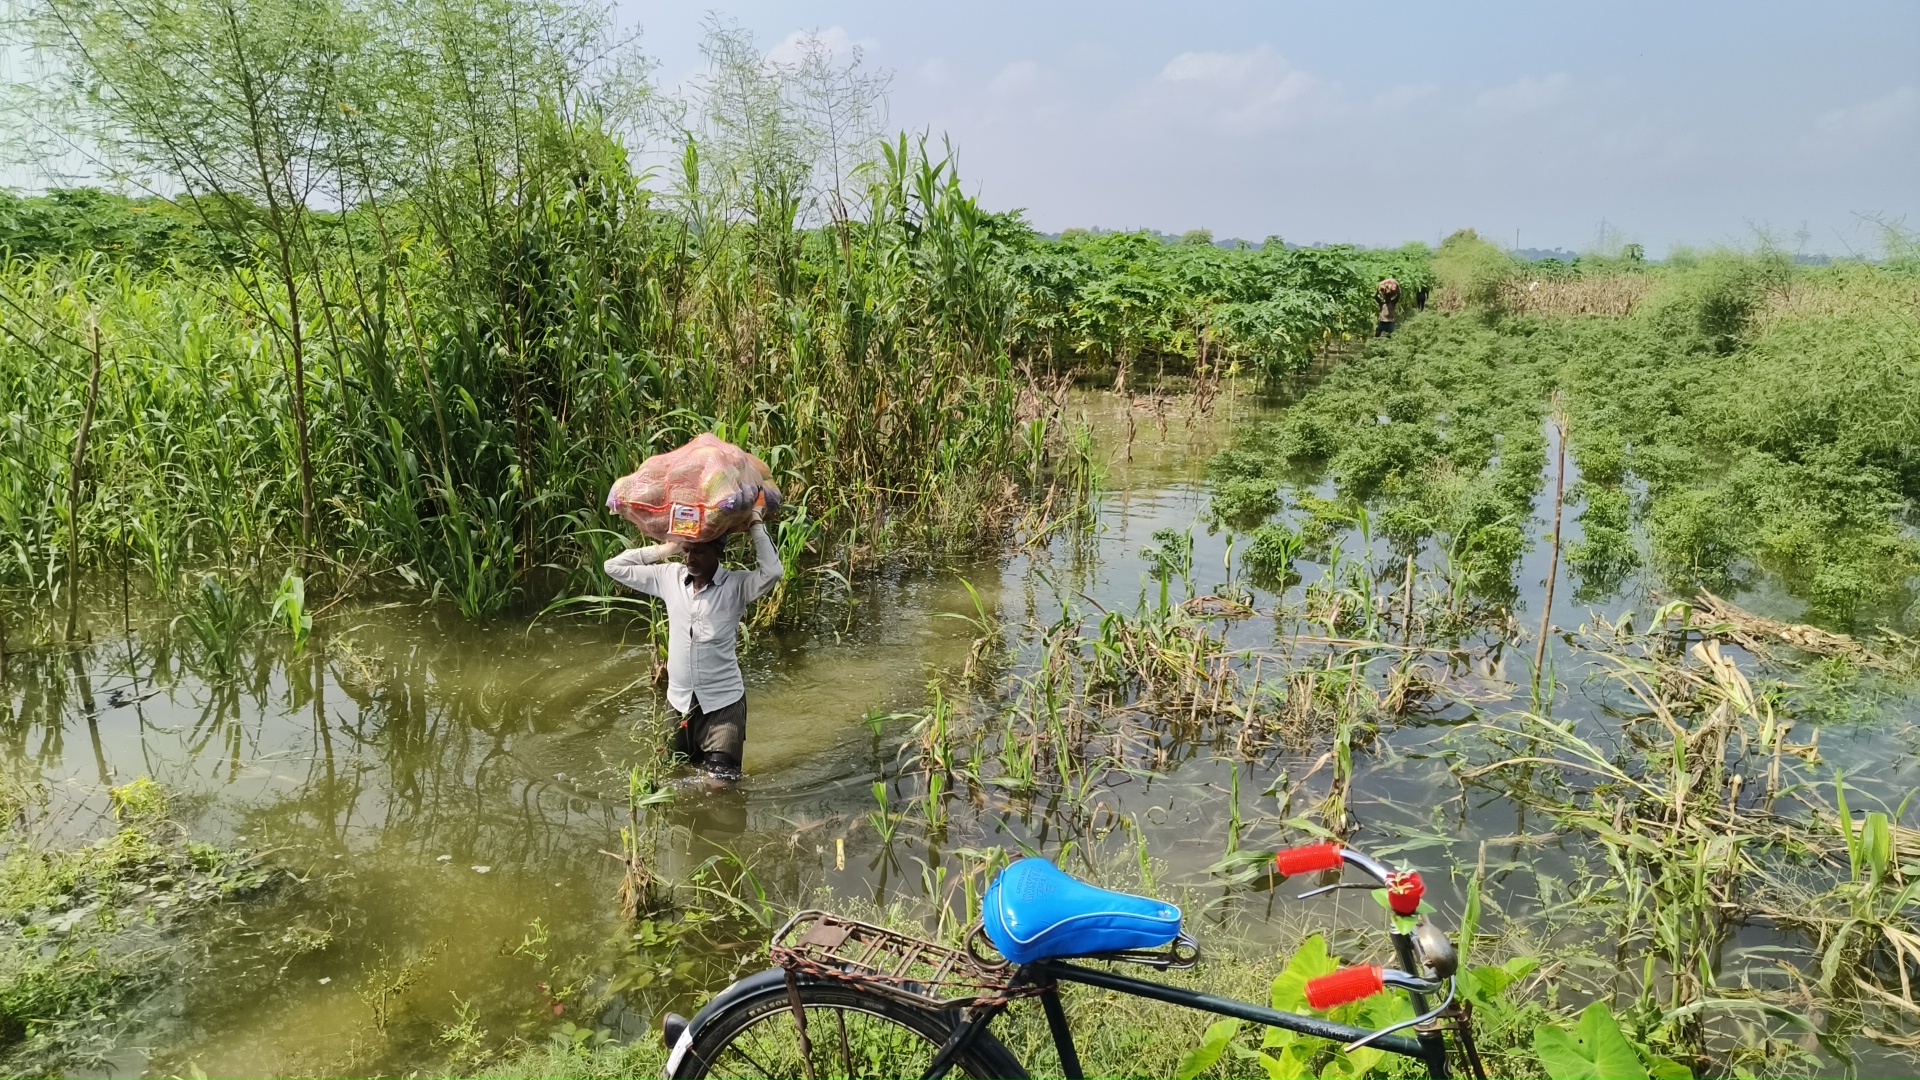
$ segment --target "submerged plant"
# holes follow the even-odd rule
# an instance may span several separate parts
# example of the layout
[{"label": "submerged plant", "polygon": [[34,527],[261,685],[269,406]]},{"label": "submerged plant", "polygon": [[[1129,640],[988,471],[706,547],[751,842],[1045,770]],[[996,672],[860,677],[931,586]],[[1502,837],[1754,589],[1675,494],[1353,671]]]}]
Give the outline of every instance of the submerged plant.
[{"label": "submerged plant", "polygon": [[202,579],[201,585],[187,609],[173,619],[172,626],[177,629],[183,626],[199,649],[200,659],[212,674],[223,677],[234,674],[238,668],[241,650],[252,634],[266,624],[269,613],[249,583],[242,581],[228,583],[213,574]]}]

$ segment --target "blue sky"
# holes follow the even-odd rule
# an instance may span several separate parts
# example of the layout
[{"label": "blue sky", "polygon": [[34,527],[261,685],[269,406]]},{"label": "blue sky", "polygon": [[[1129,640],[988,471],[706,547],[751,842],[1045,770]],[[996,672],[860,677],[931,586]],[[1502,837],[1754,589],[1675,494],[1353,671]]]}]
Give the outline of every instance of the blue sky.
[{"label": "blue sky", "polygon": [[1861,214],[1920,223],[1920,3],[1181,4],[989,2],[954,5],[824,0],[701,4],[617,0],[618,21],[638,27],[667,87],[698,71],[701,21],[710,9],[751,29],[770,52],[797,30],[864,47],[867,64],[892,70],[891,123],[953,136],[966,178],[992,208],[1024,207],[1038,227],[1212,228],[1218,236],[1383,244],[1436,239],[1463,225],[1521,247],[1592,247],[1604,220],[1657,255],[1675,245],[1750,244],[1757,226],[1815,253],[1871,252],[1879,233]]}]

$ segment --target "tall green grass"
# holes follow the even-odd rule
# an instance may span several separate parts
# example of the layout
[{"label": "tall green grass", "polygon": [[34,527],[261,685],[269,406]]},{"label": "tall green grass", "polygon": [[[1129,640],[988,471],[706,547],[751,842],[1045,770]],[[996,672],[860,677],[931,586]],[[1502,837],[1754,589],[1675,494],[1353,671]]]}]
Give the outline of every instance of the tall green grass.
[{"label": "tall green grass", "polygon": [[[712,69],[675,99],[646,82],[647,64],[598,7],[555,0],[186,3],[33,0],[14,26],[55,64],[40,92],[42,131],[67,131],[177,197],[128,201],[85,191],[0,203],[0,586],[57,596],[73,567],[143,574],[165,592],[190,569],[217,562],[271,579],[293,564],[323,592],[385,576],[449,598],[473,618],[585,588],[600,560],[628,539],[601,505],[612,478],[706,430],[747,446],[770,463],[793,508],[777,538],[788,553],[857,561],[890,551],[973,545],[1006,531],[1027,485],[1055,506],[1059,479],[1042,459],[1072,447],[1066,424],[1034,425],[1058,398],[1023,392],[1034,367],[1184,362],[1210,378],[1245,358],[1278,372],[1366,320],[1373,281],[1391,264],[1412,281],[1426,252],[1230,251],[1123,236],[1052,244],[964,192],[951,150],[878,136],[881,82],[813,47],[798,64],[769,64],[740,29],[712,21],[705,49]],[[105,368],[89,455],[72,454],[96,328]]]},{"label": "tall green grass", "polygon": [[[652,208],[654,196],[617,154],[536,194],[523,219],[464,251],[435,237],[425,220],[397,210],[383,222],[391,245],[326,252],[298,282],[311,362],[305,379],[318,524],[310,551],[341,580],[386,569],[450,596],[470,615],[491,614],[521,595],[549,569],[565,579],[626,541],[600,506],[613,477],[707,429],[755,449],[777,470],[806,541],[868,552],[910,544],[969,542],[992,530],[1026,450],[1017,437],[1017,389],[999,333],[1005,281],[990,260],[992,240],[950,164],[902,141],[871,179],[871,214],[839,239],[800,228],[785,232],[797,270],[764,253],[744,225],[703,236],[698,221]],[[167,589],[187,567],[212,560],[232,565],[297,558],[302,509],[291,378],[275,324],[292,318],[289,297],[255,266],[173,262],[151,269],[88,254],[8,261],[0,270],[0,408],[0,528],[7,538],[0,582],[55,594],[69,562],[118,571],[127,562]],[[84,342],[97,325],[106,344],[104,379],[84,479],[78,552],[64,533],[73,434],[85,405]],[[559,126],[548,133],[565,146],[607,148],[594,132]]]}]

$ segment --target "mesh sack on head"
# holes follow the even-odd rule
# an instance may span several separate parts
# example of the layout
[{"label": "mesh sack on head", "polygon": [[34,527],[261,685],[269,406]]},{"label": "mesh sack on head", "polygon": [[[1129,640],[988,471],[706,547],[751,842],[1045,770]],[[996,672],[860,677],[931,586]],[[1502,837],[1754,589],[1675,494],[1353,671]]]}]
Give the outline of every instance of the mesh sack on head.
[{"label": "mesh sack on head", "polygon": [[606,505],[655,541],[711,542],[750,528],[753,508],[758,504],[770,518],[781,506],[781,494],[771,480],[770,469],[761,459],[711,434],[701,434],[679,449],[647,459],[637,471],[614,482]]}]

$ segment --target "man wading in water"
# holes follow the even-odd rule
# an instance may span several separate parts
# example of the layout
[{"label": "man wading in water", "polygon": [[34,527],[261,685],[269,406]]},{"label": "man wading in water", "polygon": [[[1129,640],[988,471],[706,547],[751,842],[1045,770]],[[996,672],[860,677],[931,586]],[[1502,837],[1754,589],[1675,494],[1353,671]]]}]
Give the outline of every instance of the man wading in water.
[{"label": "man wading in water", "polygon": [[[669,618],[667,702],[682,716],[672,742],[673,751],[705,766],[714,779],[730,782],[739,778],[746,728],[744,683],[737,659],[738,626],[747,608],[784,577],[784,568],[756,509],[750,531],[758,565],[751,571],[732,571],[720,566],[725,541],[686,544],[674,542],[629,550],[606,561],[603,569],[611,578],[639,592],[663,599]],[[674,555],[685,555],[685,568],[666,563]]]}]

